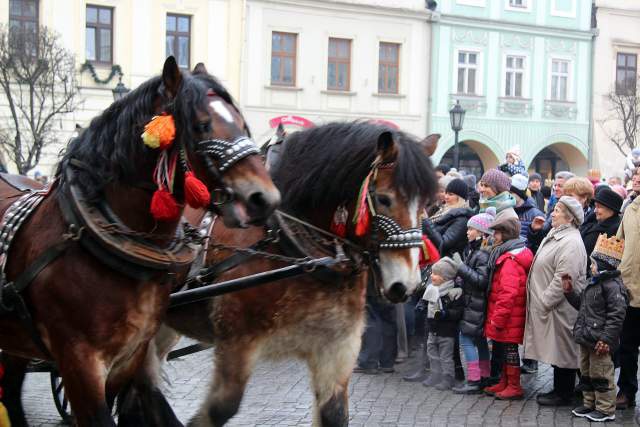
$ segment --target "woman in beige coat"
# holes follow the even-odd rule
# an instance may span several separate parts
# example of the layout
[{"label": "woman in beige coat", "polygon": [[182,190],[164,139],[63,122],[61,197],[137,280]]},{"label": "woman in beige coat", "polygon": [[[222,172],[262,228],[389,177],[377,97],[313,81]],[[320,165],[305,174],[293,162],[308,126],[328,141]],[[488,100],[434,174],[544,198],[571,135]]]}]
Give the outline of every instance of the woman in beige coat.
[{"label": "woman in beige coat", "polygon": [[524,340],[524,354],[526,358],[541,361],[552,365],[554,370],[554,386],[551,392],[537,395],[537,400],[540,405],[556,406],[570,404],[574,390],[576,372],[579,366],[579,348],[573,339],[572,330],[577,317],[577,312],[565,299],[562,287],[562,276],[569,275],[580,292],[586,285],[586,276],[587,254],[578,228],[584,220],[584,213],[581,205],[574,197],[562,196],[556,205],[552,214],[552,228],[536,253],[527,283],[527,313]]}]

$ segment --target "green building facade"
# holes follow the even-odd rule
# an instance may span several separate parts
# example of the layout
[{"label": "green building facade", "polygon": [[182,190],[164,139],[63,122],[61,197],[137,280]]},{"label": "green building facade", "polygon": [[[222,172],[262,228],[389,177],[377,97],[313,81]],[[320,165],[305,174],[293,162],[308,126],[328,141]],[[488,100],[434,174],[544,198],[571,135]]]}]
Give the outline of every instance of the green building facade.
[{"label": "green building facade", "polygon": [[443,134],[434,161],[451,163],[454,135],[450,125],[449,111],[458,100],[466,111],[464,127],[459,136],[461,143],[461,167],[478,173],[503,162],[507,151],[514,147],[518,148],[526,167],[540,171],[546,179],[559,170],[568,169],[577,173],[586,173],[590,148],[591,65],[592,57],[591,0],[446,0],[438,2],[439,19],[433,26],[430,132]]}]

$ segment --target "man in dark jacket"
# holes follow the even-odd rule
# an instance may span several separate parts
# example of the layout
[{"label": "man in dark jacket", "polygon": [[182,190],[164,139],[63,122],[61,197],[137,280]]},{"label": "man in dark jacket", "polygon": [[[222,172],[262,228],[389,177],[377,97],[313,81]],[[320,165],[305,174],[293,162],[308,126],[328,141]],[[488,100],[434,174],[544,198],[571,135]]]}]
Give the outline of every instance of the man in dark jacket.
[{"label": "man in dark jacket", "polygon": [[542,176],[538,173],[533,173],[529,175],[528,183],[528,187],[531,197],[534,201],[539,210],[543,212],[545,211],[545,199],[542,193]]},{"label": "man in dark jacket", "polygon": [[618,268],[624,251],[624,242],[614,237],[609,239],[603,233],[598,239],[592,254],[591,280],[580,296],[573,289],[571,276],[565,275],[562,279],[563,288],[567,301],[579,311],[573,330],[574,339],[580,346],[580,363],[581,379],[577,389],[583,392],[583,406],[574,409],[572,413],[578,417],[584,417],[597,422],[615,420],[616,400],[616,393],[613,362],[611,356],[618,346],[628,302],[628,294],[622,282]]},{"label": "man in dark jacket", "polygon": [[534,200],[528,196],[527,192],[528,178],[518,173],[511,178],[511,185],[510,192],[516,200],[516,205],[514,209],[519,219],[521,226],[520,236],[526,241],[529,227],[535,217],[543,217],[544,213],[536,207]]},{"label": "man in dark jacket", "polygon": [[[619,227],[621,221],[620,212],[623,202],[622,198],[614,191],[607,187],[597,188],[595,199],[595,210],[585,218],[585,221],[580,228],[580,232],[588,255],[592,253],[598,239],[599,235],[604,233],[608,237],[615,236]],[[590,260],[588,263],[589,275],[590,267]],[[595,220],[592,220],[592,215]]]}]

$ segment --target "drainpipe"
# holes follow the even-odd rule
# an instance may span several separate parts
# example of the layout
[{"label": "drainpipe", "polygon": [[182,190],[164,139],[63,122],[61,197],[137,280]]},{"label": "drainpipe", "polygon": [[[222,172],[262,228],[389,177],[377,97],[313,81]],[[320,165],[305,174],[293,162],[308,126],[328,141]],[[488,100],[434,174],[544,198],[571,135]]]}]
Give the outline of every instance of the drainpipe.
[{"label": "drainpipe", "polygon": [[435,23],[438,19],[435,10],[431,10],[430,16],[427,21],[429,26],[429,55],[428,70],[429,80],[427,83],[427,115],[425,135],[428,135],[431,129],[432,123],[432,113],[433,115],[432,106],[432,98],[433,96],[432,91],[433,87],[432,83],[434,78],[433,74],[434,70],[434,54],[433,49],[434,43]]},{"label": "drainpipe", "polygon": [[593,108],[594,96],[594,86],[595,82],[594,77],[595,55],[595,39],[599,33],[598,28],[593,28],[592,30],[590,64],[590,76],[591,90],[589,94],[589,122],[588,145],[588,169],[593,168],[593,150],[594,128]]}]

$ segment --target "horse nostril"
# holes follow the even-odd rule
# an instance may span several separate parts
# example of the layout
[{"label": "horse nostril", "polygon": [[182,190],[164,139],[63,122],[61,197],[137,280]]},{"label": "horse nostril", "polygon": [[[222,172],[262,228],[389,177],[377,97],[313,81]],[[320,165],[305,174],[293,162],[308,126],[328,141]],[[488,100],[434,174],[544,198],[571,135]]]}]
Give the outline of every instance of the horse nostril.
[{"label": "horse nostril", "polygon": [[401,301],[406,298],[407,291],[407,287],[401,282],[395,282],[391,284],[388,293],[388,297],[393,301]]},{"label": "horse nostril", "polygon": [[263,193],[261,192],[253,192],[248,198],[248,205],[252,207],[253,208],[260,210],[264,209],[268,207],[268,203]]}]

